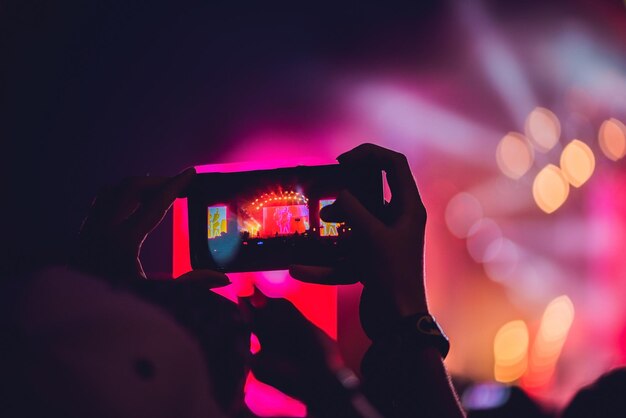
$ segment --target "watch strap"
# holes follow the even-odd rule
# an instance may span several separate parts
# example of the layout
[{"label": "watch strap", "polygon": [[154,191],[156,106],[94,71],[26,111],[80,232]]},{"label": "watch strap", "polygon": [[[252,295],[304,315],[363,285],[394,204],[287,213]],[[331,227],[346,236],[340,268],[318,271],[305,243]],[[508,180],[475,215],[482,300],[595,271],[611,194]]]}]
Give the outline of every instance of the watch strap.
[{"label": "watch strap", "polygon": [[414,344],[424,347],[430,346],[436,348],[441,354],[444,360],[448,353],[450,348],[449,340],[444,332],[433,316],[428,313],[419,313],[403,318],[397,322],[393,331],[395,335],[401,339],[402,343],[407,344]]}]

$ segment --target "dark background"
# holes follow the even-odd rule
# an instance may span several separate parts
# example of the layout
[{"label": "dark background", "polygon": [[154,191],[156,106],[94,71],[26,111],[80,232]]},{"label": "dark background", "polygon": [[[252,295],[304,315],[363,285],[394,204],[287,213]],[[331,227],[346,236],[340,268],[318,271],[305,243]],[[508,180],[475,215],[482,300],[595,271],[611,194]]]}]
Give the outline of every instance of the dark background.
[{"label": "dark background", "polygon": [[[398,65],[410,65],[435,69],[454,64],[447,51],[455,28],[447,24],[449,2],[436,0],[392,2],[200,2],[53,2],[25,0],[0,4],[2,99],[0,117],[3,190],[2,243],[3,267],[64,260],[71,254],[82,217],[99,188],[129,175],[171,175],[190,165],[217,162],[235,137],[270,121],[301,127],[333,116],[324,112],[324,99],[318,84],[325,82],[323,75],[338,68],[359,70]],[[511,2],[491,1],[489,6],[496,17],[537,13],[582,13],[597,2],[537,1]],[[167,222],[145,246],[148,270],[169,271],[170,229]],[[620,1],[608,1],[611,7],[620,7]]]}]

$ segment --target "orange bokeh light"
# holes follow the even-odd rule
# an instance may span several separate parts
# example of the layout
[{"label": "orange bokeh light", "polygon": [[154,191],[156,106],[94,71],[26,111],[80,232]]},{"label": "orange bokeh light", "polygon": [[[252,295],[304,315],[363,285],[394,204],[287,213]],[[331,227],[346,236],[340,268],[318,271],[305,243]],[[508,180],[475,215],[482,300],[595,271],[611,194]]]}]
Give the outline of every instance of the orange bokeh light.
[{"label": "orange bokeh light", "polygon": [[533,197],[538,207],[543,211],[547,213],[551,213],[555,211],[566,201],[569,194],[569,184],[559,168],[552,164],[549,164],[537,174],[533,183]]},{"label": "orange bokeh light", "polygon": [[545,152],[551,150],[558,142],[560,136],[561,130],[560,122],[554,113],[548,109],[540,107],[537,107],[529,114],[526,120],[525,127],[526,134],[538,151]]},{"label": "orange bokeh light", "polygon": [[516,320],[504,324],[498,331],[494,339],[494,377],[496,381],[504,383],[512,382],[520,378],[526,372],[528,359],[527,357],[529,342],[529,336],[528,329],[524,321],[520,320]]},{"label": "orange bokeh light", "polygon": [[616,161],[622,158],[626,155],[626,126],[619,120],[612,118],[603,122],[600,128],[598,138],[600,147],[604,154],[611,160]]},{"label": "orange bokeh light", "polygon": [[562,173],[572,186],[579,187],[585,183],[590,178],[594,171],[595,167],[595,158],[593,152],[589,146],[580,140],[575,139],[564,148],[560,160],[560,165]]},{"label": "orange bokeh light", "polygon": [[501,171],[510,178],[517,179],[523,176],[531,167],[534,161],[534,152],[532,147],[528,140],[522,134],[515,132],[508,132],[500,141],[496,150],[496,161]]},{"label": "orange bokeh light", "polygon": [[523,382],[526,387],[532,389],[543,387],[549,384],[553,375],[564,344],[574,319],[574,306],[570,298],[566,294],[556,298],[549,303],[544,312],[537,335],[531,351],[528,373],[524,378]]}]

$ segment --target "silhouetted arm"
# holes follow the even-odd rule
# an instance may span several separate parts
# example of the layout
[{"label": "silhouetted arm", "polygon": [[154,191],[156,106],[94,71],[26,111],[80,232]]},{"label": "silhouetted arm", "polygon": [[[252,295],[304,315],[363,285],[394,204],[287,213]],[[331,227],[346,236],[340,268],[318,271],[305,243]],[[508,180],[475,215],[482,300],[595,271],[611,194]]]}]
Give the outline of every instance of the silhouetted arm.
[{"label": "silhouetted arm", "polygon": [[307,266],[292,266],[291,272],[294,277],[307,282],[337,284],[360,280],[364,286],[360,307],[360,318],[363,329],[373,342],[362,364],[363,383],[365,392],[374,405],[388,418],[422,417],[459,418],[465,416],[450,382],[442,360],[442,355],[430,338],[412,330],[410,321],[429,314],[424,283],[424,236],[427,216],[405,155],[371,144],[364,144],[338,157],[339,163],[347,168],[365,165],[385,171],[393,197],[384,210],[381,219],[374,216],[348,191],[342,191],[334,203],[322,209],[321,216],[326,221],[348,221],[354,228],[355,237],[353,255],[348,266],[338,269],[331,269]]}]

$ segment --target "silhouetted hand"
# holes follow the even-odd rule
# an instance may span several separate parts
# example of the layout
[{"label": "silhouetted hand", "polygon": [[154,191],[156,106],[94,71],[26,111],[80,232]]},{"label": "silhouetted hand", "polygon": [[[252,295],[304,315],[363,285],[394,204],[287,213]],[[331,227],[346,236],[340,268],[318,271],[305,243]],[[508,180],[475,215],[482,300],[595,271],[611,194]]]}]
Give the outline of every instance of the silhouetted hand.
[{"label": "silhouetted hand", "polygon": [[251,324],[252,332],[256,334],[261,345],[261,349],[252,359],[252,371],[259,380],[275,387],[285,393],[315,407],[336,398],[342,389],[334,373],[344,367],[335,342],[326,334],[310,322],[289,302],[283,299],[269,299],[256,288],[255,293],[250,297],[240,298],[240,307]]},{"label": "silhouetted hand", "polygon": [[290,273],[294,278],[308,282],[332,284],[350,283],[359,280],[365,285],[361,299],[360,314],[363,328],[371,339],[375,339],[387,326],[400,317],[427,311],[423,274],[423,259],[424,235],[427,216],[405,155],[371,144],[364,144],[338,157],[339,164],[348,168],[365,165],[385,171],[393,198],[384,208],[383,219],[378,219],[372,214],[347,190],[342,191],[334,203],[322,209],[321,216],[326,221],[348,221],[354,228],[354,236],[351,258],[346,265],[333,268],[306,266],[291,266]]},{"label": "silhouetted hand", "polygon": [[[195,176],[195,169],[190,168],[173,177],[133,177],[124,180],[116,186],[104,189],[95,199],[80,231],[78,252],[74,262],[74,267],[116,283],[126,282],[130,280],[146,278],[139,256],[142,244],[151,231],[159,225],[176,198],[182,195]],[[209,287],[219,287],[231,283],[224,274],[206,270],[196,270],[180,277],[184,282],[201,282]]]}]

